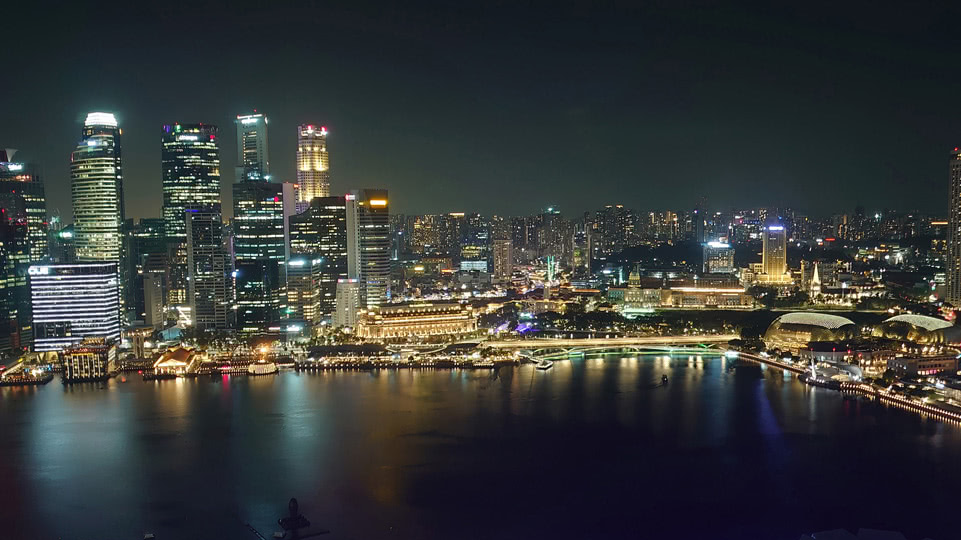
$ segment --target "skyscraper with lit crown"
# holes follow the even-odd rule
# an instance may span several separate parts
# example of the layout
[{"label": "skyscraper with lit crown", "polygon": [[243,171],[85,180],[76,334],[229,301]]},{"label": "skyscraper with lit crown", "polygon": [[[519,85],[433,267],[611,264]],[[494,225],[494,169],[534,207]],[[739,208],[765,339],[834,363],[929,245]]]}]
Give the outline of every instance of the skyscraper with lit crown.
[{"label": "skyscraper with lit crown", "polygon": [[313,125],[300,125],[298,129],[297,164],[297,183],[299,187],[298,201],[308,202],[317,197],[330,197],[330,174],[329,157],[327,147],[327,136],[328,132],[326,127],[317,128]]},{"label": "skyscraper with lit crown", "polygon": [[123,194],[121,150],[121,132],[113,113],[93,112],[87,115],[82,132],[82,136],[71,156],[71,184],[74,221],[74,238],[77,260],[82,261],[107,261],[120,262],[122,226],[125,218]]}]

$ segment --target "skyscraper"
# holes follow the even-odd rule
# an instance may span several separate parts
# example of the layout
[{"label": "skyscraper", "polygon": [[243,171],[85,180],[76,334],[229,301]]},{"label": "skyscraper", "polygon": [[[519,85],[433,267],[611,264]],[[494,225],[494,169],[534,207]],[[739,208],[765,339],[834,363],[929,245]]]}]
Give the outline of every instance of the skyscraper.
[{"label": "skyscraper", "polygon": [[238,115],[236,120],[237,130],[238,160],[236,182],[265,182],[269,180],[268,134],[267,129],[268,119],[264,114],[255,112],[255,114],[245,115]]},{"label": "skyscraper", "polygon": [[27,281],[27,263],[30,257],[29,237],[25,207],[22,197],[12,194],[0,194],[0,354],[11,353],[16,355],[28,348],[32,340],[32,333],[30,307],[30,298]]},{"label": "skyscraper", "polygon": [[761,282],[773,284],[791,284],[791,278],[787,271],[786,248],[786,231],[784,226],[779,224],[764,226],[762,238],[762,272],[758,277]]},{"label": "skyscraper", "polygon": [[17,195],[23,199],[26,214],[29,249],[29,261],[39,261],[48,255],[48,226],[44,186],[35,168],[29,164],[13,161],[14,150],[0,150],[0,195]]},{"label": "skyscraper", "polygon": [[218,131],[215,125],[175,123],[163,126],[162,140],[163,196],[163,214],[166,239],[186,242],[186,210],[197,210],[220,209],[221,204],[220,183],[220,165]]},{"label": "skyscraper", "polygon": [[224,330],[232,326],[231,266],[229,256],[224,246],[222,217],[218,208],[204,210],[187,210],[186,215],[187,238],[186,247],[189,291],[188,296],[193,324],[196,328],[207,330]]},{"label": "skyscraper", "polygon": [[951,154],[949,164],[949,199],[948,203],[949,219],[947,238],[946,275],[946,301],[955,306],[961,306],[961,150],[956,147]]},{"label": "skyscraper", "polygon": [[317,197],[328,197],[330,193],[330,176],[329,157],[327,147],[327,131],[326,127],[317,128],[313,125],[300,125],[298,129],[297,164],[297,183],[299,187],[298,201],[308,202]]},{"label": "skyscraper", "polygon": [[321,262],[321,271],[318,284],[319,290],[318,295],[317,320],[332,316],[335,309],[337,280],[347,278],[347,248],[346,199],[343,195],[332,197],[314,197],[307,211],[291,217],[289,221],[290,229],[291,257],[302,254],[308,260],[319,258]]},{"label": "skyscraper", "polygon": [[372,307],[382,305],[389,301],[391,296],[390,285],[390,230],[388,196],[387,190],[377,189],[362,189],[346,195],[347,209],[346,213],[348,241],[348,278],[359,279],[361,306]]},{"label": "skyscraper", "polygon": [[72,199],[74,218],[74,240],[76,248],[76,256],[79,261],[107,261],[120,262],[122,253],[121,246],[122,226],[124,219],[121,149],[121,132],[113,113],[93,112],[87,115],[80,140],[71,156]]},{"label": "skyscraper", "polygon": [[493,240],[493,277],[500,282],[509,282],[513,271],[513,257],[512,242],[510,238],[501,238]]},{"label": "skyscraper", "polygon": [[220,212],[221,205],[220,186],[220,165],[217,127],[212,125],[175,123],[163,126],[162,135],[163,203],[164,234],[168,243],[171,270],[171,281],[168,285],[171,304],[178,304],[187,302],[187,252],[186,212],[198,210]]},{"label": "skyscraper", "polygon": [[262,181],[247,181],[234,184],[233,190],[234,206],[234,250],[236,265],[236,298],[238,306],[237,321],[240,329],[247,332],[253,332],[264,328],[266,324],[278,320],[286,300],[284,289],[286,262],[288,255],[288,219],[293,213],[293,185],[289,183],[277,183]]}]

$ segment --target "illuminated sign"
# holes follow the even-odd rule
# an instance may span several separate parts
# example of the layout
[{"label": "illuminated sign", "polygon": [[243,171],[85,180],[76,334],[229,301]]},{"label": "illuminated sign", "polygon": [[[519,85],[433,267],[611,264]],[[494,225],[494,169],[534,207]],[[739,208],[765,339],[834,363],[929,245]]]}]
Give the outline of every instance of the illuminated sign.
[{"label": "illuminated sign", "polygon": [[371,206],[382,207],[386,207],[387,205],[387,200],[383,199],[372,199],[368,202]]},{"label": "illuminated sign", "polygon": [[712,242],[708,242],[708,246],[712,248],[729,248],[731,244],[714,241],[710,241]]},{"label": "illuminated sign", "polygon": [[776,226],[769,226],[767,229],[767,230],[772,231],[783,231],[784,229],[784,227],[779,225],[774,225]]},{"label": "illuminated sign", "polygon": [[91,139],[87,141],[87,146],[90,147],[97,146],[99,143],[99,141],[95,139]]},{"label": "illuminated sign", "polygon": [[259,117],[238,117],[244,125],[256,123],[259,121]]},{"label": "illuminated sign", "polygon": [[184,134],[186,135],[179,135],[177,138],[178,141],[186,140],[189,141],[197,141],[199,136],[195,135],[188,135]]},{"label": "illuminated sign", "polygon": [[28,269],[28,274],[32,276],[45,275],[49,275],[49,267],[45,266],[30,266]]},{"label": "illuminated sign", "polygon": [[352,194],[346,194],[345,196],[345,200],[348,201],[354,201],[356,198],[356,196]]},{"label": "illuminated sign", "polygon": [[12,172],[19,171],[23,170],[24,166],[23,164],[17,163],[7,163],[6,166],[7,170]]}]

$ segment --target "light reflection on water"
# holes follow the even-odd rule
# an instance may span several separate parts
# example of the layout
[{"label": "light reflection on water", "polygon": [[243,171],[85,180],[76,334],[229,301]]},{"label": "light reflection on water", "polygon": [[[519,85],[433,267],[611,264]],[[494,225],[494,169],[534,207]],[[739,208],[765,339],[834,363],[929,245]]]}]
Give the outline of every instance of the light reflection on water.
[{"label": "light reflection on water", "polygon": [[[5,487],[0,492],[0,514],[13,536],[138,538],[148,530],[159,538],[253,538],[241,525],[248,521],[266,534],[274,530],[290,496],[297,496],[311,521],[334,531],[330,538],[384,537],[633,537],[675,533],[722,538],[797,538],[801,532],[837,527],[889,527],[936,537],[947,528],[929,519],[949,497],[925,498],[914,513],[899,484],[877,472],[893,464],[914,464],[913,472],[939,474],[938,485],[949,486],[961,478],[951,463],[961,446],[961,430],[805,386],[775,370],[708,356],[630,354],[573,356],[542,372],[529,365],[492,371],[466,370],[286,373],[270,377],[224,377],[144,383],[136,375],[102,384],[0,389],[0,440]],[[874,494],[864,501],[836,489],[840,477]],[[679,505],[693,505],[699,519],[670,521]]]}]

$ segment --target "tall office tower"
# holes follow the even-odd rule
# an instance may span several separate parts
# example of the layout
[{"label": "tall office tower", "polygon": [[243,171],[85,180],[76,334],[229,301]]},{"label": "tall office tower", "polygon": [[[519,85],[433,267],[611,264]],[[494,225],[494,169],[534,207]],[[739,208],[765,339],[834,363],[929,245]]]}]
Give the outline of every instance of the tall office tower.
[{"label": "tall office tower", "polygon": [[495,280],[503,282],[510,281],[513,269],[513,263],[512,242],[510,238],[503,238],[493,240],[493,276]]},{"label": "tall office tower", "polygon": [[120,262],[122,258],[122,225],[125,219],[122,177],[121,144],[121,132],[113,113],[94,112],[87,115],[82,133],[82,137],[71,157],[72,198],[74,217],[74,236],[77,260],[86,262],[107,261]]},{"label": "tall office tower", "polygon": [[734,273],[736,270],[734,258],[734,249],[730,244],[714,241],[706,243],[703,248],[703,257],[702,264],[703,272],[708,273]]},{"label": "tall office tower", "polygon": [[236,182],[269,182],[268,134],[267,129],[268,119],[264,114],[255,112],[255,114],[245,115],[238,115],[236,121],[237,129],[238,161],[236,177]]},{"label": "tall office tower", "polygon": [[359,280],[361,304],[367,307],[381,306],[391,299],[390,280],[390,233],[388,195],[387,190],[377,189],[362,189],[346,195],[347,209],[346,214],[348,250],[348,277]]},{"label": "tall office tower", "polygon": [[786,284],[791,282],[791,276],[787,273],[786,252],[786,231],[784,225],[776,224],[764,227],[762,238],[762,273],[758,277],[761,282],[776,284]]},{"label": "tall office tower", "polygon": [[28,241],[29,245],[29,260],[34,262],[42,260],[48,255],[48,222],[47,218],[44,186],[35,168],[28,164],[13,161],[14,150],[0,150],[0,195],[15,194],[23,198],[26,212]]},{"label": "tall office tower", "polygon": [[313,125],[300,125],[298,129],[297,166],[297,183],[300,187],[297,201],[308,202],[317,197],[330,197],[330,174],[329,157],[327,147],[327,131],[326,127],[317,128]]},{"label": "tall office tower", "polygon": [[0,194],[0,354],[17,354],[27,349],[32,342],[32,334],[29,291],[27,285],[27,264],[30,258],[29,233],[25,205],[22,198],[14,194]]},{"label": "tall office tower", "polygon": [[[143,218],[136,224],[132,218],[125,221],[124,251],[125,255],[126,272],[129,277],[129,295],[125,307],[128,311],[133,313],[132,320],[143,320],[147,311],[145,300],[145,263],[148,258],[162,257],[165,277],[157,281],[165,292],[169,280],[168,257],[168,250],[164,235],[164,222],[162,218]],[[161,310],[169,304],[165,297],[159,306]],[[172,303],[178,303],[180,298],[175,298]]]},{"label": "tall office tower", "polygon": [[28,269],[32,303],[35,351],[57,351],[78,343],[87,337],[99,337],[111,342],[120,340],[119,295],[118,268],[115,262],[99,263],[35,265]]},{"label": "tall office tower", "polygon": [[222,217],[219,209],[186,210],[186,244],[188,279],[188,294],[191,316],[194,327],[205,330],[224,330],[231,327],[232,304],[231,283],[232,269],[229,256],[224,245]]},{"label": "tall office tower", "polygon": [[289,236],[288,219],[294,212],[293,184],[261,181],[249,181],[233,184],[234,209],[233,233],[234,258],[236,262],[236,280],[235,285],[238,327],[245,332],[263,331],[267,324],[279,320],[283,308],[286,304],[286,294],[284,290],[286,261],[288,257]]},{"label": "tall office tower", "polygon": [[437,247],[442,252],[455,258],[460,257],[461,253],[462,243],[466,226],[465,213],[461,212],[452,212],[438,217],[439,230],[438,235],[439,243]]},{"label": "tall office tower", "polygon": [[961,306],[961,151],[957,146],[951,154],[949,164],[949,220],[947,238],[946,275],[946,301],[955,306]]},{"label": "tall office tower", "polygon": [[162,126],[163,213],[164,230],[170,253],[171,282],[168,286],[171,305],[187,303],[187,293],[186,212],[194,210],[212,210],[219,213],[221,209],[219,144],[217,127],[212,125],[176,123]]},{"label": "tall office tower", "polygon": [[358,311],[362,309],[361,294],[361,288],[359,280],[355,279],[341,279],[337,281],[336,292],[336,308],[333,322],[335,327],[352,327],[356,325]]},{"label": "tall office tower", "polygon": [[302,321],[312,324],[320,322],[323,317],[320,310],[321,279],[323,271],[323,260],[319,257],[314,257],[293,255],[287,264],[287,304],[286,317],[291,320]]},{"label": "tall office tower", "polygon": [[291,217],[289,221],[291,249],[291,257],[302,254],[311,260],[321,258],[322,270],[319,280],[317,319],[332,317],[335,309],[336,291],[338,280],[347,278],[347,238],[346,197],[342,196],[315,197],[306,212]]},{"label": "tall office tower", "polygon": [[439,236],[440,220],[440,216],[432,215],[423,215],[421,216],[414,216],[411,221],[409,242],[412,253],[420,255],[427,255],[437,250],[440,243]]}]

